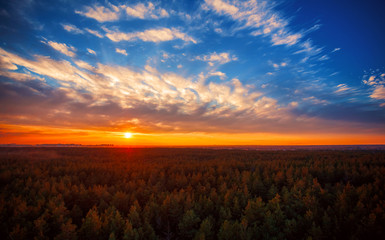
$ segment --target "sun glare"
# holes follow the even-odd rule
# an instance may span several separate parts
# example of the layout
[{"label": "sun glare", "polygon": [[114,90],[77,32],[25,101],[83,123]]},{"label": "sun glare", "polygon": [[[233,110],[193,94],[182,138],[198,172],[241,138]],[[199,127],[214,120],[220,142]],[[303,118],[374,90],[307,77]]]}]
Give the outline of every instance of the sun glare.
[{"label": "sun glare", "polygon": [[131,138],[132,137],[132,133],[126,132],[125,134],[124,132],[124,137],[127,138]]}]

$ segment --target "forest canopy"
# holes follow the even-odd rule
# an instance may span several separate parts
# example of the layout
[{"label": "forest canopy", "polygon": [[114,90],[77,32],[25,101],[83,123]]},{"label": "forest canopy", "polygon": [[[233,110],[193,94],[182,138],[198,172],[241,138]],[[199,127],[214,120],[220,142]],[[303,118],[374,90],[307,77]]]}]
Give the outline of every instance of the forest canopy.
[{"label": "forest canopy", "polygon": [[384,239],[385,232],[385,151],[366,150],[360,151],[323,150],[263,151],[161,148],[143,149],[115,148],[7,148],[0,148],[0,239],[7,239],[175,239]]}]

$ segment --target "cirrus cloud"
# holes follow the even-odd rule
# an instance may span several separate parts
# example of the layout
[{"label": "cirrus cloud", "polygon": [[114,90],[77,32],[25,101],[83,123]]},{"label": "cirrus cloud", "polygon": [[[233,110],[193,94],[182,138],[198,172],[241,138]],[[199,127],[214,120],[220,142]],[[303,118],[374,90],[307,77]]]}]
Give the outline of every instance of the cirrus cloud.
[{"label": "cirrus cloud", "polygon": [[47,45],[48,45],[54,49],[70,57],[74,57],[76,54],[77,49],[75,47],[68,45],[64,43],[60,43],[52,41],[46,41],[42,40],[41,42]]},{"label": "cirrus cloud", "polygon": [[197,41],[193,38],[175,28],[164,28],[150,29],[140,32],[134,32],[126,33],[118,31],[109,30],[108,28],[102,28],[107,32],[105,36],[111,40],[115,42],[126,41],[130,41],[141,40],[145,42],[161,42],[175,40],[179,39],[188,42],[197,43]]}]

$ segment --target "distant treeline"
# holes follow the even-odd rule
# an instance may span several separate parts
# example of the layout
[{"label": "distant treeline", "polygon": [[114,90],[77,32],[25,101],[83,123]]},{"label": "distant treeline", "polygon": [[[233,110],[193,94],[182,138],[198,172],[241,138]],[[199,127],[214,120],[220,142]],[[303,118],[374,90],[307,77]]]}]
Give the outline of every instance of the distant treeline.
[{"label": "distant treeline", "polygon": [[385,239],[385,151],[368,150],[362,151],[313,150],[283,151],[260,151],[201,149],[160,149],[78,148],[7,148],[0,148],[0,239],[101,239],[286,239]]}]

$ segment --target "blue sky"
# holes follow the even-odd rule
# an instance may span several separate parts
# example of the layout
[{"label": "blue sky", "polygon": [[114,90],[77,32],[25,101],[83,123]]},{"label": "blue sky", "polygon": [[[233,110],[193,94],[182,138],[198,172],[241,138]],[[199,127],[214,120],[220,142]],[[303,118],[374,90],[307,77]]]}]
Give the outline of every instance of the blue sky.
[{"label": "blue sky", "polygon": [[19,1],[1,1],[0,22],[0,84],[1,124],[16,126],[46,126],[50,127],[118,131],[173,133],[315,133],[340,133],[385,134],[385,27],[384,6],[378,1],[327,1],[306,0],[284,1],[227,1],[223,0],[189,1],[59,1],[23,0]]}]

